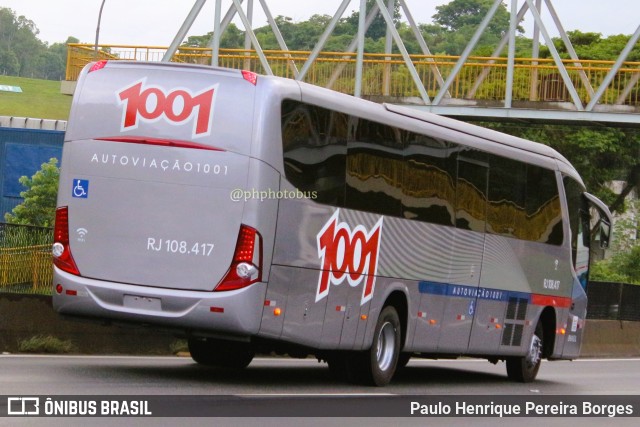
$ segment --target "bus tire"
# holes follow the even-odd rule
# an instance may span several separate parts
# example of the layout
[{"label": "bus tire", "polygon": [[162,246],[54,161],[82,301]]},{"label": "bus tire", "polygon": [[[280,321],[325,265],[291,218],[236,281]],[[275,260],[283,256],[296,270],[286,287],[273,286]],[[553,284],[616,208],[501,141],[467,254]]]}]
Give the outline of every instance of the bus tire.
[{"label": "bus tire", "polygon": [[543,330],[542,325],[539,321],[532,336],[526,356],[512,357],[506,358],[506,365],[508,378],[513,381],[526,383],[534,381],[538,373],[544,352]]},{"label": "bus tire", "polygon": [[384,386],[390,382],[396,370],[401,349],[401,325],[396,309],[392,306],[386,306],[381,312],[375,327],[373,340],[371,348],[366,351],[357,353],[348,359],[348,374],[352,382],[362,383],[367,385]]},{"label": "bus tire", "polygon": [[239,342],[214,339],[202,339],[190,338],[188,341],[188,346],[192,359],[199,364],[206,366],[220,367],[236,369],[244,369],[250,364],[254,357],[255,353],[248,344]]}]

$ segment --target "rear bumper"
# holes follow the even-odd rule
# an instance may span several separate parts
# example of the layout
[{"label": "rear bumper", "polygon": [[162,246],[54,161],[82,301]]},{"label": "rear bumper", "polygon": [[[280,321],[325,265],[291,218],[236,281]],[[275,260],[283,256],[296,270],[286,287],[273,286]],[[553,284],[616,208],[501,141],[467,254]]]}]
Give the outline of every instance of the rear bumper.
[{"label": "rear bumper", "polygon": [[[257,334],[262,316],[266,283],[256,283],[244,289],[226,292],[205,292],[158,288],[94,280],[68,274],[54,267],[53,307],[59,314],[76,317],[81,317],[155,326],[192,332],[223,334],[250,336]],[[54,288],[59,284],[64,288],[60,294]]]}]

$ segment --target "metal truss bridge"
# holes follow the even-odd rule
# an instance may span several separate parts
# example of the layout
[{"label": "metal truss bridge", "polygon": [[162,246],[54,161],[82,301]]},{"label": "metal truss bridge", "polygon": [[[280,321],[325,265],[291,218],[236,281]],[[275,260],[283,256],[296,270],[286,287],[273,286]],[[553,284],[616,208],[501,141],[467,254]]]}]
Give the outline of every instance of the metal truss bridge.
[{"label": "metal truss bridge", "polygon": [[[181,46],[188,32],[207,0],[196,0],[169,47],[70,44],[69,49],[66,81],[74,81],[85,64],[96,59],[168,61],[206,64],[234,68],[248,69],[259,73],[287,77],[376,101],[407,105],[439,114],[473,120],[509,120],[600,123],[640,127],[640,62],[627,62],[627,57],[640,38],[640,24],[616,60],[608,61],[585,60],[578,57],[551,0],[506,0],[510,14],[510,24],[490,57],[478,57],[471,54],[503,1],[495,0],[460,56],[433,55],[411,14],[410,0],[375,0],[374,6],[367,11],[366,0],[341,0],[336,11],[316,45],[311,51],[290,51],[265,0],[258,0],[281,50],[263,50],[252,28],[254,0],[234,0],[226,13],[222,15],[221,0],[215,0],[215,14],[212,43],[207,49]],[[357,33],[345,52],[327,52],[322,49],[351,2],[360,6],[360,19]],[[382,15],[387,24],[385,53],[367,53],[364,49],[364,35],[377,15]],[[526,17],[534,21],[532,58],[515,58],[516,27]],[[392,20],[394,2],[398,3],[402,14],[422,51],[419,55],[409,54]],[[229,24],[237,15],[245,28],[245,49],[220,49],[220,39]],[[570,59],[562,59],[551,39],[550,28],[558,32]],[[541,42],[550,50],[551,58],[539,58]],[[551,23],[543,19],[543,8],[551,18]],[[392,53],[394,45],[399,53]]]}]

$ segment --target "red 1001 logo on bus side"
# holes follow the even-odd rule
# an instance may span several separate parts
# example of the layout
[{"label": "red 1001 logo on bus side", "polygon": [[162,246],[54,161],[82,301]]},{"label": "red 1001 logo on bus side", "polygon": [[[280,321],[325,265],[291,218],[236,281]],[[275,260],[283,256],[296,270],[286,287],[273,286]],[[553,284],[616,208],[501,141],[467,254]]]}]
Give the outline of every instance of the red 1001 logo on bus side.
[{"label": "red 1001 logo on bus side", "polygon": [[175,89],[166,93],[162,88],[155,86],[145,86],[145,79],[122,90],[118,93],[119,104],[124,104],[122,131],[137,129],[139,121],[154,122],[163,118],[171,124],[179,125],[193,119],[194,123],[192,137],[198,137],[210,135],[213,108],[214,94],[216,86],[211,87],[195,94],[185,89]]},{"label": "red 1001 logo on bus side", "polygon": [[346,222],[339,222],[339,208],[324,226],[317,236],[318,255],[322,262],[316,297],[316,303],[328,295],[330,284],[339,285],[346,279],[351,287],[357,286],[366,278],[362,294],[361,305],[369,301],[373,295],[383,220],[382,217],[369,232],[363,225],[358,225],[352,230]]}]

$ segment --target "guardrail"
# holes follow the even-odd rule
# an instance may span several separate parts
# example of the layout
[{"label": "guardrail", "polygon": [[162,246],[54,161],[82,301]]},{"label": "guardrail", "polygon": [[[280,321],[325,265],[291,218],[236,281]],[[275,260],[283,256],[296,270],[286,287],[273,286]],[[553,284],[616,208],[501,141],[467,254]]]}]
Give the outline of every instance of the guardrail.
[{"label": "guardrail", "polygon": [[[479,100],[504,100],[506,87],[507,57],[470,57],[448,90],[448,96],[458,99]],[[526,101],[566,102],[571,100],[559,69],[552,59],[516,58],[513,88],[513,101]],[[401,54],[377,54],[367,53],[364,58],[362,95],[367,96],[418,97],[419,93]],[[96,52],[93,45],[69,44],[66,77],[70,81],[75,81],[84,65],[98,59],[160,61],[166,52],[167,47],[153,46],[101,45]],[[356,54],[341,52],[322,52],[312,65],[304,80],[309,83],[347,93],[354,93]],[[600,100],[600,104],[640,106],[640,62],[625,62],[616,75]],[[585,60],[564,60],[564,65],[583,103],[589,102],[594,90],[598,88],[613,65],[615,61]],[[439,82],[452,71],[459,57],[440,55],[409,55],[430,97],[435,96],[439,90]],[[265,55],[274,75],[293,79],[295,75],[295,65],[299,70],[311,54],[307,51],[286,51],[266,50]],[[233,49],[220,49],[219,63],[222,67],[251,70],[262,74],[266,73],[255,50]],[[210,64],[212,55],[210,48],[181,47],[171,60],[175,62],[199,64]]]},{"label": "guardrail", "polygon": [[27,294],[43,294],[47,295],[51,293],[52,275],[51,243],[53,239],[53,229],[0,223],[0,292]]}]

